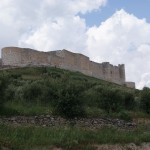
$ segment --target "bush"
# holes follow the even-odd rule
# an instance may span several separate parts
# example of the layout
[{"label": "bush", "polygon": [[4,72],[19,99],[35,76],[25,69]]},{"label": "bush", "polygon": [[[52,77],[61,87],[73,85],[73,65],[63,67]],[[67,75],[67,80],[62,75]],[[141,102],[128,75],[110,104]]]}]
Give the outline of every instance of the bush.
[{"label": "bush", "polygon": [[5,98],[5,89],[7,88],[8,76],[3,74],[3,76],[1,73],[0,78],[0,106],[1,108],[3,104],[6,99]]},{"label": "bush", "polygon": [[30,102],[37,103],[38,102],[40,97],[42,94],[42,88],[40,84],[37,83],[39,82],[33,82],[30,84],[26,84],[23,88],[23,99],[25,99],[25,101]]},{"label": "bush", "polygon": [[72,84],[68,84],[68,85],[65,86],[67,87],[63,87],[59,94],[59,100],[56,107],[56,112],[58,112],[58,114],[66,118],[71,119],[75,118],[76,117],[83,117],[81,116],[85,115],[84,104],[82,100],[81,94],[82,88],[81,86],[76,85]]},{"label": "bush", "polygon": [[24,99],[23,95],[24,97],[24,86],[18,86],[16,89],[14,97],[14,100],[19,101],[23,101]]},{"label": "bush", "polygon": [[96,107],[99,106],[100,93],[95,90],[92,88],[88,90],[83,93],[84,97],[83,98],[85,101],[86,106],[92,107]]},{"label": "bush", "polygon": [[58,91],[60,90],[60,86],[59,82],[53,80],[49,81],[47,80],[41,83],[42,88],[42,92],[41,101],[42,103],[46,104],[48,103],[53,105],[54,106],[57,102],[59,98],[58,94],[59,95]]},{"label": "bush", "polygon": [[100,107],[108,112],[108,113],[113,112],[118,112],[123,108],[124,100],[123,96],[120,91],[121,90],[116,89],[106,88],[108,89],[104,88],[103,89],[101,92],[100,103]]},{"label": "bush", "polygon": [[124,95],[124,106],[126,110],[133,110],[133,109],[135,105],[135,103],[134,94],[130,92],[125,92],[121,93]]},{"label": "bush", "polygon": [[146,87],[145,86],[141,92],[141,99],[140,97],[141,101],[141,107],[143,110],[145,112],[149,114],[150,114],[150,89]]},{"label": "bush", "polygon": [[13,84],[9,84],[11,85],[8,85],[7,89],[5,91],[5,97],[7,101],[12,100],[13,100],[15,96],[16,88]]},{"label": "bush", "polygon": [[132,121],[132,117],[127,113],[123,111],[122,110],[119,114],[119,118],[126,121]]}]

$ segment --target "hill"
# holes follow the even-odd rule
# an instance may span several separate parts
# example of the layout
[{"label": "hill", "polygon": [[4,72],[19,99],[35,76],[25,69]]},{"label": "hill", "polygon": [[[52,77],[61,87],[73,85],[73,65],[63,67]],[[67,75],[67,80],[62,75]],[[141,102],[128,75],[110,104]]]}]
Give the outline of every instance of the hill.
[{"label": "hill", "polygon": [[[113,106],[117,108],[105,108],[109,111],[118,111],[117,105],[120,105],[120,107],[124,107],[125,99],[118,94],[121,93],[123,95],[127,94],[133,97],[136,90],[128,88],[112,83],[98,79],[84,75],[78,72],[73,72],[57,68],[39,67],[28,67],[24,68],[20,68],[4,70],[0,71],[1,78],[5,78],[5,84],[3,88],[4,92],[4,101],[6,101],[5,106],[10,106],[16,111],[21,114],[27,115],[31,113],[47,113],[41,110],[38,112],[27,112],[29,111],[23,112],[27,109],[20,110],[19,105],[23,104],[23,106],[30,105],[30,108],[26,107],[28,109],[38,106],[39,102],[43,107],[49,105],[49,111],[48,113],[52,113],[53,110],[50,110],[50,108],[54,106],[59,100],[61,96],[62,92],[67,92],[69,96],[74,95],[78,102],[86,105],[88,115],[96,115],[93,111],[97,111],[96,113],[100,113],[99,110],[106,104],[102,104],[105,100],[102,99],[103,96],[108,97],[107,93],[108,94],[112,94],[112,96],[115,92],[117,97],[117,92],[120,99],[115,106]],[[125,107],[131,107],[131,104],[129,104]]]},{"label": "hill", "polygon": [[[100,148],[99,144],[122,143],[137,143],[150,142],[149,115],[150,102],[149,104],[150,89],[145,87],[142,91],[125,87],[112,83],[95,78],[84,75],[78,72],[73,72],[66,70],[53,67],[26,67],[24,68],[18,68],[2,70],[0,72],[0,149],[57,149],[55,148],[64,149],[97,149],[96,143]],[[143,124],[137,124],[140,120]],[[146,119],[148,123],[143,123]]]}]

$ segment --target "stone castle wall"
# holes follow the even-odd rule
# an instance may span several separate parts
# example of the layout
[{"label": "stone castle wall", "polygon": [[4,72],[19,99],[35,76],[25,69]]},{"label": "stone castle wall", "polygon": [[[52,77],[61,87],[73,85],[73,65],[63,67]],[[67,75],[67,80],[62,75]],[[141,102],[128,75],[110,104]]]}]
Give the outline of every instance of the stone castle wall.
[{"label": "stone castle wall", "polygon": [[73,71],[78,71],[83,73],[84,74],[95,77],[101,79],[116,83],[120,85],[126,85],[130,87],[134,87],[134,85],[129,82],[126,84],[125,79],[125,69],[123,63],[122,65],[114,66],[112,65],[108,62],[101,63],[97,63],[92,61],[90,61],[89,57],[77,53],[73,53],[66,50],[62,50],[46,52],[42,52],[30,49],[25,48],[11,47],[7,47],[2,49],[2,65],[5,66],[15,66],[20,67],[29,66],[53,66]]}]

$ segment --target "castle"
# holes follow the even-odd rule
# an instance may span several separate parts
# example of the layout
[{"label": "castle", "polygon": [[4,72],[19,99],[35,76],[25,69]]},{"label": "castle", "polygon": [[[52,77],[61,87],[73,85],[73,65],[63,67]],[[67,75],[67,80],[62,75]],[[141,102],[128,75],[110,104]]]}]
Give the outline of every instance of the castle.
[{"label": "castle", "polygon": [[56,67],[73,71],[78,71],[86,75],[94,77],[111,82],[128,87],[133,88],[135,88],[135,83],[133,82],[126,82],[125,77],[125,69],[124,64],[118,65],[119,66],[114,66],[108,62],[98,63],[91,61],[90,61],[89,57],[86,56],[81,54],[75,53],[65,50],[59,50],[55,51],[43,52],[31,49],[26,48],[10,47],[6,47],[1,50],[1,57],[0,63],[1,67],[5,68],[6,67],[15,67],[36,66],[49,66]]}]

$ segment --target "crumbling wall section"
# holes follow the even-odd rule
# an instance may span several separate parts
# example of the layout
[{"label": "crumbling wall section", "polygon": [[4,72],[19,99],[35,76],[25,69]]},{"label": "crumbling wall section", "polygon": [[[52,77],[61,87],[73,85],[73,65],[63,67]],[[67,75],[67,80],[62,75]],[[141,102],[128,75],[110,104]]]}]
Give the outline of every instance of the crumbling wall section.
[{"label": "crumbling wall section", "polygon": [[135,88],[135,83],[133,82],[125,82],[125,86],[131,88]]}]

